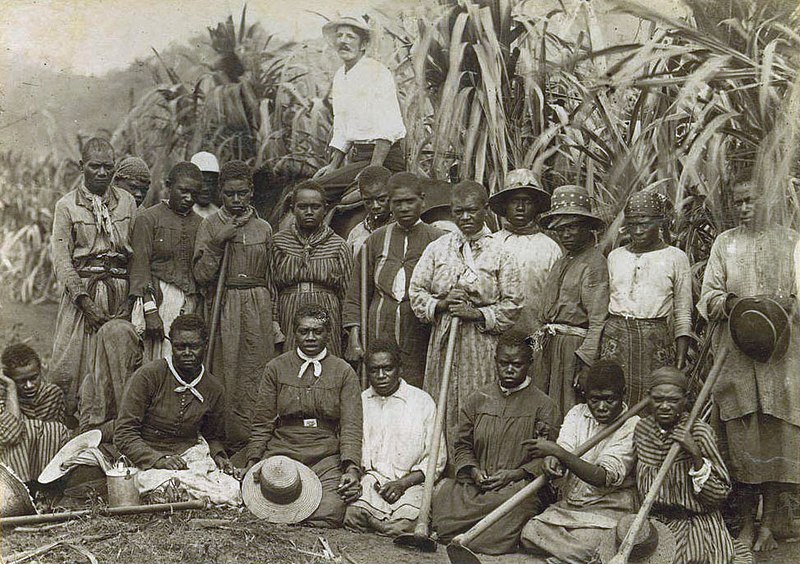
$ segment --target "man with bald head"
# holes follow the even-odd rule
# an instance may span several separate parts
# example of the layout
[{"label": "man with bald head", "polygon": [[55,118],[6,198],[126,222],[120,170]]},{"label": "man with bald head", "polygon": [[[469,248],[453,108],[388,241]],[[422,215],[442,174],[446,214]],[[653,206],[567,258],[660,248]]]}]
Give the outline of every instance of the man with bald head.
[{"label": "man with bald head", "polygon": [[77,394],[79,381],[89,370],[95,347],[95,332],[110,318],[128,318],[128,265],[131,254],[130,238],[136,206],[134,198],[124,190],[110,185],[115,169],[115,153],[109,142],[100,138],[92,138],[83,145],[80,164],[83,180],[80,186],[64,195],[55,205],[51,245],[55,275],[63,289],[56,325],[53,352],[48,378],[65,392],[68,421],[77,422],[71,418],[77,407]]},{"label": "man with bald head", "polygon": [[444,364],[447,343],[454,319],[459,318],[460,322],[449,387],[446,414],[446,436],[449,449],[453,445],[457,434],[459,409],[471,392],[494,381],[494,366],[486,360],[493,357],[498,336],[513,326],[519,317],[524,299],[522,292],[518,263],[501,242],[493,237],[485,223],[489,212],[488,195],[483,185],[473,181],[463,181],[453,187],[450,201],[451,211],[459,231],[444,235],[427,246],[413,272],[409,290],[411,306],[419,320],[432,326],[427,356],[424,390],[437,398]]}]

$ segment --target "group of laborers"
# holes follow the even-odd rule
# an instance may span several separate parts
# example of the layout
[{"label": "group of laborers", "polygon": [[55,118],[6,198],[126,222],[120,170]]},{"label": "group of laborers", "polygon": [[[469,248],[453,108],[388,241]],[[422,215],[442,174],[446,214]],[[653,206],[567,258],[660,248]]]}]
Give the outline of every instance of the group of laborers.
[{"label": "group of laborers", "polygon": [[[632,194],[623,212],[629,242],[604,256],[596,244],[604,223],[585,188],[566,184],[549,193],[531,170],[508,171],[504,188],[490,197],[482,184],[467,180],[452,186],[449,209],[455,227],[446,232],[421,221],[427,195],[420,177],[380,166],[398,150],[405,129],[363,100],[397,98],[393,83],[375,80],[374,61],[363,55],[369,25],[346,17],[325,26],[346,65],[334,78],[334,156],[317,180],[302,181],[289,192],[290,221],[277,233],[254,212],[252,171],[241,160],[219,164],[206,152],[174,166],[165,181],[169,199],[141,209],[150,179],[146,163],[133,157],[116,163],[112,146],[92,138],[82,150],[83,183],[56,204],[52,240],[54,269],[64,289],[45,384],[40,359],[27,345],[11,345],[3,352],[0,394],[0,459],[30,484],[47,468],[69,482],[68,468],[86,465],[85,453],[63,454],[70,427],[95,433],[88,446],[101,467],[123,455],[139,468],[138,487],[145,494],[177,480],[186,494],[237,507],[243,500],[254,514],[266,519],[397,535],[414,529],[430,457],[436,458],[431,524],[442,542],[466,530],[543,473],[557,485],[529,498],[470,543],[474,551],[499,554],[520,549],[565,562],[590,562],[619,543],[619,525],[649,490],[672,444],[682,447],[658,495],[638,558],[642,561],[731,563],[748,561],[750,551],[774,548],[779,495],[799,483],[800,393],[791,378],[800,368],[796,299],[795,251],[798,237],[793,231],[762,223],[758,187],[745,181],[733,187],[742,225],[720,235],[712,248],[697,309],[713,325],[714,350],[729,349],[713,394],[728,447],[723,458],[711,426],[701,420],[686,428],[689,383],[683,372],[691,338],[692,280],[687,254],[664,241],[670,214],[666,197],[647,191]],[[325,187],[351,183],[354,174],[368,214],[345,242],[324,222],[330,196]],[[743,308],[774,333],[765,353],[727,326]],[[732,488],[733,480],[746,486],[739,543],[731,538],[719,510]],[[647,396],[653,405],[580,457],[572,452]],[[446,362],[451,362],[442,449],[431,453],[437,398]],[[503,228],[493,234],[487,226],[491,210],[503,219]],[[363,361],[368,385],[363,391],[352,365]],[[761,493],[765,508],[758,528],[754,514]]]}]

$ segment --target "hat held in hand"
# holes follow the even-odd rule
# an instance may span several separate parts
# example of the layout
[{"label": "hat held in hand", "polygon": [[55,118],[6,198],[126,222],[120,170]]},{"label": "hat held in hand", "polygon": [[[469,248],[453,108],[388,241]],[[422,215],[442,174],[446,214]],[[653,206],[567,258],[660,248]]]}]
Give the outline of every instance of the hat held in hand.
[{"label": "hat held in hand", "polygon": [[732,340],[739,350],[749,357],[761,363],[780,360],[786,353],[789,345],[791,328],[788,314],[778,302],[772,298],[762,296],[756,297],[741,298],[734,303],[729,315],[729,327]]},{"label": "hat held in hand", "polygon": [[242,497],[247,508],[257,517],[272,523],[297,523],[306,519],[316,511],[322,499],[322,485],[315,473],[307,466],[288,457],[279,455],[267,458],[255,464],[247,473],[242,483]]}]

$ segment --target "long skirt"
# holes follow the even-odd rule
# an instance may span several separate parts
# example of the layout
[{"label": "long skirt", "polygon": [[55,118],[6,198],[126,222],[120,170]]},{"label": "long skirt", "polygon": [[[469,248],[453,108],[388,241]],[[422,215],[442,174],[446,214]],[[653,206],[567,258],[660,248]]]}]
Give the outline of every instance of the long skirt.
[{"label": "long skirt", "polygon": [[660,367],[674,365],[676,356],[674,338],[669,328],[666,318],[648,319],[637,319],[612,316],[606,320],[600,340],[600,358],[616,361],[622,367],[625,377],[627,391],[625,400],[628,405],[634,405],[643,399],[647,393],[647,381],[651,372]]},{"label": "long skirt", "polygon": [[227,288],[222,306],[211,368],[211,372],[223,383],[225,390],[225,420],[227,447],[236,450],[247,441],[250,435],[253,407],[256,400],[260,379],[264,372],[266,364],[274,357],[274,337],[272,319],[272,302],[269,290],[263,287],[241,289]]},{"label": "long skirt", "polygon": [[[526,481],[515,482],[495,491],[483,491],[471,482],[462,482],[448,477],[437,486],[432,505],[432,524],[442,542],[448,542],[457,535],[466,531],[526,485]],[[508,515],[490,527],[469,543],[469,548],[476,552],[486,554],[503,554],[515,551],[519,543],[521,530],[530,517],[542,510],[542,504],[538,496],[530,496],[513,509]]]},{"label": "long skirt", "polygon": [[759,484],[769,482],[800,484],[800,427],[763,413],[753,413],[742,417],[723,422],[724,435],[727,441],[729,466],[732,478],[739,482],[750,484]]},{"label": "long skirt", "polygon": [[[61,298],[57,317],[51,364],[46,376],[47,381],[58,385],[64,392],[67,416],[73,415],[77,409],[79,387],[84,376],[92,370],[92,362],[95,354],[96,334],[88,332],[83,313],[65,290]],[[128,297],[128,280],[120,278],[108,278],[90,286],[89,294],[99,308],[111,318],[127,318],[129,314],[127,309]]]},{"label": "long skirt", "polygon": [[[163,339],[144,338],[144,363],[158,359],[171,357],[171,346],[168,337],[170,328],[173,322],[179,315],[199,312],[199,301],[195,295],[188,296],[177,286],[158,280],[159,286],[162,298],[157,310],[162,321]],[[144,315],[142,300],[138,299],[134,305],[132,313],[132,323],[142,335],[145,327]]]},{"label": "long skirt", "polygon": [[[475,323],[462,321],[459,326],[453,358],[448,388],[445,418],[445,436],[449,458],[452,462],[452,449],[457,437],[459,412],[469,396],[477,389],[495,380],[494,356],[497,337],[488,333],[480,331]],[[438,403],[440,383],[445,363],[447,343],[453,318],[445,313],[436,323],[431,333],[427,356],[427,364],[423,389]]]},{"label": "long skirt", "polygon": [[689,518],[673,519],[656,514],[653,516],[659,521],[665,524],[675,536],[676,544],[676,552],[673,562],[677,564],[747,564],[753,561],[751,551],[740,542],[733,539],[729,533],[720,512],[716,511],[704,514],[695,514]]},{"label": "long skirt", "polygon": [[573,385],[577,370],[575,351],[583,344],[584,337],[558,334],[548,338],[542,352],[541,361],[535,369],[534,381],[538,388],[544,392],[558,404],[561,413],[566,413],[577,403],[575,389]]},{"label": "long skirt", "polygon": [[295,349],[296,345],[294,333],[294,314],[302,306],[308,304],[318,305],[326,309],[331,316],[330,335],[327,347],[329,354],[342,358],[342,329],[341,304],[337,295],[331,291],[323,290],[317,290],[306,292],[300,292],[293,288],[281,292],[279,298],[278,314],[280,327],[285,336],[284,351],[291,351]]},{"label": "long skirt", "polygon": [[0,447],[0,461],[10,468],[21,481],[26,482],[36,480],[44,468],[70,438],[69,430],[61,422],[30,419],[23,417],[24,432],[19,442],[15,445]]}]

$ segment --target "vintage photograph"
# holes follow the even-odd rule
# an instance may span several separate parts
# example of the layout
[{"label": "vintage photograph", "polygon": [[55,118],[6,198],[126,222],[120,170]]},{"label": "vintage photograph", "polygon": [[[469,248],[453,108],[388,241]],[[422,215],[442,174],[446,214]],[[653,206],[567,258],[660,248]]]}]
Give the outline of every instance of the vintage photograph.
[{"label": "vintage photograph", "polygon": [[793,0],[0,0],[0,561],[14,563],[520,564],[792,564],[800,561],[800,7]]}]

